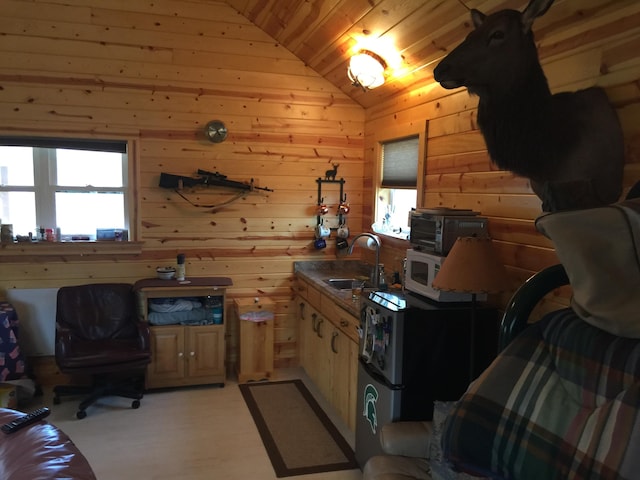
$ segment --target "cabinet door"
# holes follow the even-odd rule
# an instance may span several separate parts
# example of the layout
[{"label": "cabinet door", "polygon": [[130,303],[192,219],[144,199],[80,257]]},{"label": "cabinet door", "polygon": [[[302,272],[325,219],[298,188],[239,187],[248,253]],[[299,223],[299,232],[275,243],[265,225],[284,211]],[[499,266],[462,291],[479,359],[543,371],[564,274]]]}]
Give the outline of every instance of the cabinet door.
[{"label": "cabinet door", "polygon": [[150,328],[151,336],[150,335],[151,343],[152,361],[147,370],[147,381],[148,387],[165,386],[180,381],[185,376],[184,337],[184,327],[180,326],[155,326]]},{"label": "cabinet door", "polygon": [[331,353],[331,334],[333,330],[332,324],[322,315],[318,315],[315,327],[315,336],[311,339],[312,347],[312,356],[311,361],[314,366],[315,379],[313,379],[322,394],[327,400],[331,401],[331,394],[333,369],[332,366],[334,359]]},{"label": "cabinet door", "polygon": [[300,299],[299,304],[299,321],[300,343],[299,348],[300,364],[311,379],[315,381],[316,371],[313,359],[314,355],[313,350],[316,336],[315,329],[319,316],[318,312],[306,300]]},{"label": "cabinet door", "polygon": [[186,344],[187,348],[186,354],[188,363],[188,376],[194,378],[198,377],[224,374],[224,328],[220,325],[206,326],[194,326],[186,328],[187,334],[187,340]]},{"label": "cabinet door", "polygon": [[331,402],[341,416],[344,421],[350,428],[354,429],[355,425],[355,412],[357,392],[357,345],[345,334],[339,328],[334,328],[331,334],[330,351],[331,361],[329,362],[331,369]]}]

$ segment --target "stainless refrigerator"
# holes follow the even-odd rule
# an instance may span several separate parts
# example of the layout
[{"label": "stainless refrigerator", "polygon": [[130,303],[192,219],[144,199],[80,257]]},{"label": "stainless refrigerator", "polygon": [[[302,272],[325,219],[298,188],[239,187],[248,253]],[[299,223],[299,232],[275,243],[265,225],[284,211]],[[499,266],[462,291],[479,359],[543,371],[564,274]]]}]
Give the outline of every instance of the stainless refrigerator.
[{"label": "stainless refrigerator", "polygon": [[[411,293],[372,292],[362,297],[360,317],[360,337],[355,456],[361,468],[371,456],[383,453],[380,444],[380,429],[386,423],[396,421],[431,420],[433,415],[433,401],[438,400],[453,400],[460,397],[469,383],[470,311],[469,303],[451,304],[439,304]],[[481,309],[477,317],[482,346],[476,345],[476,364],[481,371],[495,356],[497,349],[497,312],[492,309]]]}]

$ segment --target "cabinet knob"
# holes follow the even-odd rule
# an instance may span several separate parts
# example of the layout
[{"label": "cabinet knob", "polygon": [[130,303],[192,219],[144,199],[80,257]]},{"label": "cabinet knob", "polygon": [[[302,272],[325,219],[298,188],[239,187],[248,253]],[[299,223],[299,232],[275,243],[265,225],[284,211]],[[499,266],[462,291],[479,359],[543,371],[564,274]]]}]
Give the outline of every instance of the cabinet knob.
[{"label": "cabinet knob", "polygon": [[349,324],[350,323],[346,320],[342,319],[340,322],[340,325],[343,327],[347,327]]},{"label": "cabinet knob", "polygon": [[184,356],[183,352],[179,352],[178,355],[178,357],[183,357]]}]

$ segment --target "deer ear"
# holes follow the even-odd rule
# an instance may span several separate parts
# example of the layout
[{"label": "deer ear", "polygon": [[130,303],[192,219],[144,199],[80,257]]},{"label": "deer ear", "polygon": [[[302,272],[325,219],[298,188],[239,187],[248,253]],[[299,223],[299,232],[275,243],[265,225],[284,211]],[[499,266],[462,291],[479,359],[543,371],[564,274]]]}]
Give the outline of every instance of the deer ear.
[{"label": "deer ear", "polygon": [[470,12],[471,18],[474,25],[476,29],[480,27],[484,21],[486,17],[486,15],[476,9],[471,9]]},{"label": "deer ear", "polygon": [[534,20],[538,17],[544,15],[549,8],[553,4],[554,0],[531,0],[523,12],[522,15],[523,33],[527,33],[531,30]]}]

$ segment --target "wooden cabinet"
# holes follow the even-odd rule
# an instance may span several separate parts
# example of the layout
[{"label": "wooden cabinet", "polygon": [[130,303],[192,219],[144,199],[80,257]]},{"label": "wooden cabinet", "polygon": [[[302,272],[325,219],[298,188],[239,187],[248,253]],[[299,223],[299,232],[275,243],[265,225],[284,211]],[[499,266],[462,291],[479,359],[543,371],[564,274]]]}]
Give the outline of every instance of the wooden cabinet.
[{"label": "wooden cabinet", "polygon": [[358,352],[357,318],[337,305],[331,298],[298,278],[299,284],[297,302],[299,309],[300,350],[299,355],[301,365],[327,401],[336,409],[349,428],[355,431],[356,409]]},{"label": "wooden cabinet", "polygon": [[195,326],[167,325],[167,326],[151,326],[151,339],[152,361],[148,368],[146,382],[147,388],[156,388],[189,385],[217,383],[224,384],[225,380],[224,351],[224,325]]},{"label": "wooden cabinet", "polygon": [[153,279],[141,280],[134,287],[137,293],[139,312],[145,320],[149,321],[149,302],[153,299],[166,298],[195,298],[203,305],[213,297],[216,302],[222,306],[222,323],[218,324],[207,323],[206,319],[199,325],[183,325],[179,324],[159,325],[150,325],[152,361],[147,370],[146,388],[155,388],[207,384],[224,384],[226,379],[225,362],[225,326],[226,322],[225,287],[232,283],[225,277],[212,277],[210,278],[188,278],[189,283]]}]

